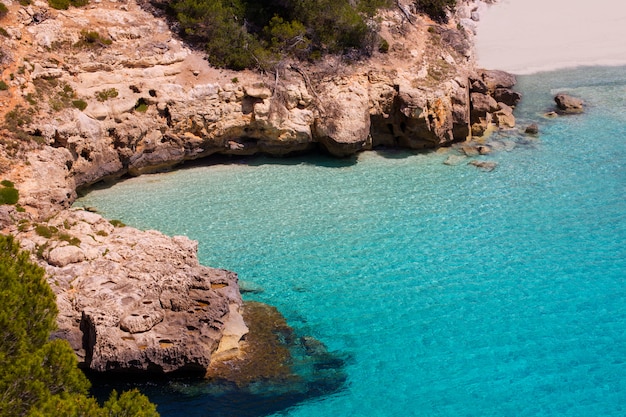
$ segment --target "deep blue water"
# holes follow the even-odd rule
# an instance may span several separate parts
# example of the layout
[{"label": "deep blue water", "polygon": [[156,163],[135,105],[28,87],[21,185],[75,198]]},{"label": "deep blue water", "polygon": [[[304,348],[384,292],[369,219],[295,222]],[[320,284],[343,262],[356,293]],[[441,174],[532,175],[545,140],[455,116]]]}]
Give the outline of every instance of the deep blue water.
[{"label": "deep blue water", "polygon": [[[518,87],[525,97],[516,111],[520,126],[537,121],[541,132],[537,139],[505,134],[500,140],[518,147],[479,158],[499,163],[493,172],[483,172],[470,165],[445,166],[446,153],[366,152],[354,160],[337,160],[322,156],[284,160],[256,158],[132,179],[86,195],[78,204],[97,207],[104,215],[140,228],[155,228],[169,234],[184,234],[200,242],[199,257],[204,264],[236,270],[242,281],[263,287],[264,292],[245,297],[275,305],[298,332],[316,337],[345,359],[346,382],[337,390],[265,407],[247,398],[229,397],[218,407],[208,388],[179,389],[172,398],[149,391],[163,416],[231,416],[270,413],[297,417],[326,416],[626,416],[626,68],[587,68],[519,77]],[[585,114],[548,119],[541,115],[553,106],[552,95],[564,90],[587,101]]]}]

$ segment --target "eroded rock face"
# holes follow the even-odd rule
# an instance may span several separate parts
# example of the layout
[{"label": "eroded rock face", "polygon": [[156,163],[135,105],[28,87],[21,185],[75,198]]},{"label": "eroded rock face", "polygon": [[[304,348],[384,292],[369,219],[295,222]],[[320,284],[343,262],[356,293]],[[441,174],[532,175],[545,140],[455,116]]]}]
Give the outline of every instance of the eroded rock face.
[{"label": "eroded rock face", "polygon": [[492,123],[501,128],[511,128],[515,127],[515,118],[513,114],[513,109],[521,99],[521,94],[511,89],[516,83],[516,79],[514,75],[498,70],[484,70],[479,70],[470,78],[471,112],[471,116],[470,121],[472,134],[476,136],[480,136],[484,134]]},{"label": "eroded rock face", "polygon": [[[66,205],[74,198],[73,191],[105,179],[165,170],[183,162],[215,154],[248,155],[262,153],[280,156],[321,148],[336,156],[346,156],[378,146],[395,146],[415,149],[434,148],[465,140],[469,134],[484,131],[489,123],[503,119],[490,116],[502,109],[495,104],[500,102],[512,108],[519,100],[519,95],[510,89],[516,81],[512,75],[498,71],[474,71],[471,56],[471,36],[462,30],[419,23],[407,28],[404,15],[398,10],[384,11],[385,36],[391,41],[388,54],[372,57],[376,61],[350,64],[329,58],[313,66],[305,63],[285,63],[273,78],[254,72],[219,71],[209,66],[202,56],[190,50],[173,36],[164,20],[152,16],[131,0],[120,7],[118,3],[106,0],[91,8],[72,8],[63,12],[42,8],[48,18],[38,25],[29,20],[23,33],[31,38],[33,51],[22,58],[20,79],[15,81],[22,96],[34,95],[49,96],[49,100],[41,100],[40,111],[26,129],[41,136],[45,143],[59,151],[41,151],[40,156],[66,172],[54,174],[63,183],[53,201]],[[80,110],[69,103],[48,109],[63,88],[86,106]],[[86,26],[111,44],[86,47],[79,46]],[[21,41],[11,38],[11,46],[19,46]],[[47,201],[37,196],[29,202]],[[417,46],[408,50],[403,44]]]},{"label": "eroded rock face", "polygon": [[99,215],[81,210],[66,210],[47,222],[47,226],[53,235],[49,239],[38,235],[34,223],[16,234],[24,247],[43,247],[41,262],[48,272],[60,311],[58,319],[59,329],[57,334],[69,340],[84,366],[94,371],[139,372],[167,373],[177,371],[205,374],[225,332],[229,335],[229,351],[236,356],[239,339],[248,331],[239,314],[241,302],[235,273],[201,266],[196,258],[197,243],[180,236],[171,238],[154,231],[141,231],[128,227],[115,227]]}]

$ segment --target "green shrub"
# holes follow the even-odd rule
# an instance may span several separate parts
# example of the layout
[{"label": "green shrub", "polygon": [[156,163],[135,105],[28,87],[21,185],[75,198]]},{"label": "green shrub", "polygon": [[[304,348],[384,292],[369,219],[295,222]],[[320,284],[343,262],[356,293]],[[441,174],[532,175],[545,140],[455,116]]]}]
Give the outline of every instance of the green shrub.
[{"label": "green shrub", "polygon": [[78,42],[73,46],[78,47],[102,47],[107,46],[112,44],[112,40],[103,36],[99,33],[95,31],[82,30],[80,34],[80,38]]},{"label": "green shrub", "polygon": [[415,5],[418,11],[425,13],[435,21],[443,23],[447,23],[447,10],[452,9],[456,6],[456,0],[415,0]]},{"label": "green shrub", "polygon": [[382,37],[379,43],[378,50],[378,51],[382,53],[388,53],[389,49],[389,44],[387,40],[383,38]]},{"label": "green shrub", "polygon": [[69,8],[70,4],[70,0],[48,0],[48,4],[53,8],[59,10],[66,10]]},{"label": "green shrub", "polygon": [[8,180],[3,180],[0,182],[0,186],[1,185],[5,187],[14,188],[15,186],[13,182]]},{"label": "green shrub", "polygon": [[9,87],[5,81],[1,80],[0,81],[0,91],[8,90]]},{"label": "green shrub", "polygon": [[[67,10],[70,5],[76,7],[81,7],[86,5],[90,2],[87,0],[48,0],[48,4],[53,8],[59,10]],[[29,1],[30,4],[30,0]]]},{"label": "green shrub", "polygon": [[18,231],[20,232],[24,232],[29,228],[30,224],[29,220],[23,219],[18,222]]},{"label": "green shrub", "polygon": [[109,99],[117,97],[119,95],[118,91],[114,88],[111,88],[107,89],[98,91],[95,93],[95,97],[98,101],[103,102],[108,100]]},{"label": "green shrub", "polygon": [[49,239],[55,234],[59,232],[57,228],[53,226],[49,226],[42,224],[38,224],[35,226],[35,230],[36,234],[42,237]]},{"label": "green shrub", "polygon": [[375,15],[378,9],[385,8],[391,8],[395,3],[391,0],[361,0],[358,4],[358,10],[364,13],[369,16]]},{"label": "green shrub", "polygon": [[16,204],[19,199],[19,194],[18,190],[12,187],[2,187],[0,190],[0,205],[6,204],[11,205]]},{"label": "green shrub", "polygon": [[7,7],[4,3],[0,2],[0,19],[4,17],[8,14],[8,10],[9,11]]},{"label": "green shrub", "polygon": [[119,220],[114,219],[109,221],[111,225],[113,225],[115,227],[124,227],[126,226],[123,222]]},{"label": "green shrub", "polygon": [[6,29],[2,27],[0,27],[0,36],[7,37],[7,38],[10,37],[10,36]]},{"label": "green shrub", "polygon": [[209,61],[216,66],[234,69],[253,68],[268,69],[290,54],[301,59],[317,59],[324,53],[359,55],[370,54],[375,46],[375,33],[368,21],[380,7],[389,7],[394,3],[390,0],[271,0],[260,2],[237,0],[173,0],[170,5],[173,14],[177,19],[183,34],[193,41],[204,43]]},{"label": "green shrub", "polygon": [[81,99],[77,100],[73,100],[72,102],[72,105],[76,108],[82,111],[86,109],[88,105],[87,102]]},{"label": "green shrub", "polygon": [[71,245],[76,246],[80,246],[81,242],[81,240],[66,233],[61,233],[57,236],[59,240],[67,242]]},{"label": "green shrub", "polygon": [[148,105],[145,99],[141,98],[137,101],[137,102],[134,108],[135,111],[140,112],[146,112],[148,109]]}]

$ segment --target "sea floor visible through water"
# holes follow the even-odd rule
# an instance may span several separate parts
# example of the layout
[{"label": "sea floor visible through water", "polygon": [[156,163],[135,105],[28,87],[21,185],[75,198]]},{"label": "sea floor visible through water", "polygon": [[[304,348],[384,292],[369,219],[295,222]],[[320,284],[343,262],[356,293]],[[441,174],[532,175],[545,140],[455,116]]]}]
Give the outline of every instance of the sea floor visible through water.
[{"label": "sea floor visible through water", "polygon": [[[244,297],[277,306],[297,333],[314,336],[344,360],[345,381],[341,385],[288,400],[264,391],[257,396],[223,396],[217,388],[177,382],[144,388],[163,416],[414,416],[626,416],[626,67],[590,67],[518,77],[524,99],[516,110],[519,126],[537,122],[541,133],[536,137],[503,132],[500,140],[516,147],[478,158],[497,162],[497,169],[487,173],[466,164],[445,166],[446,152],[416,153],[393,150],[366,152],[351,160],[317,156],[283,159],[257,157],[129,179],[109,188],[93,190],[76,204],[95,207],[104,215],[141,229],[157,229],[169,235],[184,235],[199,241],[199,258],[205,264],[237,271],[243,284],[263,290]],[[542,116],[553,107],[552,96],[561,90],[586,100],[586,112],[552,119]]]}]

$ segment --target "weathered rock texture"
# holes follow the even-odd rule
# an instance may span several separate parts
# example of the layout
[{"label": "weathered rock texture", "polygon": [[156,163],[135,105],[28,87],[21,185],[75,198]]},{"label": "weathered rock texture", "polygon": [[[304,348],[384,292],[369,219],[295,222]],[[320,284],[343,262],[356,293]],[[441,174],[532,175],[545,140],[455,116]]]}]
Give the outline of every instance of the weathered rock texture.
[{"label": "weathered rock texture", "polygon": [[583,112],[584,108],[584,104],[582,100],[564,93],[558,93],[554,98],[557,108],[560,113],[569,114],[574,114]]},{"label": "weathered rock texture", "polygon": [[470,87],[471,115],[470,119],[472,134],[478,136],[482,136],[493,123],[502,128],[511,128],[515,126],[515,118],[513,115],[513,107],[516,106],[521,99],[521,94],[511,89],[516,83],[516,79],[514,75],[502,71],[494,70],[478,70],[470,79]]},{"label": "weathered rock texture", "polygon": [[[0,148],[0,167],[19,189],[24,213],[13,208],[0,211],[1,230],[15,234],[46,268],[60,307],[58,336],[68,339],[87,367],[98,371],[119,370],[168,372],[178,370],[203,371],[213,358],[231,355],[246,329],[238,314],[240,299],[235,274],[198,265],[194,243],[182,237],[168,238],[156,232],[117,228],[93,213],[67,210],[76,197],[76,190],[109,179],[168,169],[183,162],[215,154],[244,155],[263,153],[280,156],[319,148],[339,157],[380,146],[420,149],[446,146],[486,132],[490,126],[513,127],[512,108],[521,97],[511,89],[516,79],[499,71],[476,71],[471,54],[471,23],[459,30],[454,18],[449,25],[438,25],[411,10],[412,1],[402,0],[399,7],[381,13],[380,35],[390,44],[388,53],[375,52],[369,60],[347,63],[337,58],[328,58],[314,65],[286,61],[271,75],[220,70],[210,67],[200,54],[185,47],[170,31],[165,21],[142,10],[134,0],[103,0],[83,8],[56,11],[40,0],[26,7],[8,1],[10,11],[3,25],[10,37],[2,39],[3,78],[9,82],[9,91],[0,92],[0,117],[9,116],[3,138],[33,136],[41,143],[17,159],[15,149],[25,149],[22,141],[7,139]],[[463,149],[466,155],[487,153],[492,147],[474,144]],[[467,1],[460,1],[457,10],[471,19],[477,18]],[[100,41],[85,42],[85,31],[97,32]],[[49,228],[46,238],[37,225]]]},{"label": "weathered rock texture", "polygon": [[[117,227],[97,214],[81,210],[65,210],[44,224],[22,223],[17,235],[23,246],[37,253],[48,262],[46,269],[52,280],[51,285],[56,293],[59,311],[57,336],[69,340],[85,367],[95,371],[145,371],[163,373],[178,371],[203,374],[209,366],[213,355],[224,356],[237,351],[239,339],[248,331],[238,312],[242,302],[235,273],[206,267],[199,264],[196,255],[197,243],[180,236],[171,238],[153,230],[143,232],[127,227]],[[229,334],[228,342],[220,347],[223,332]]]}]

